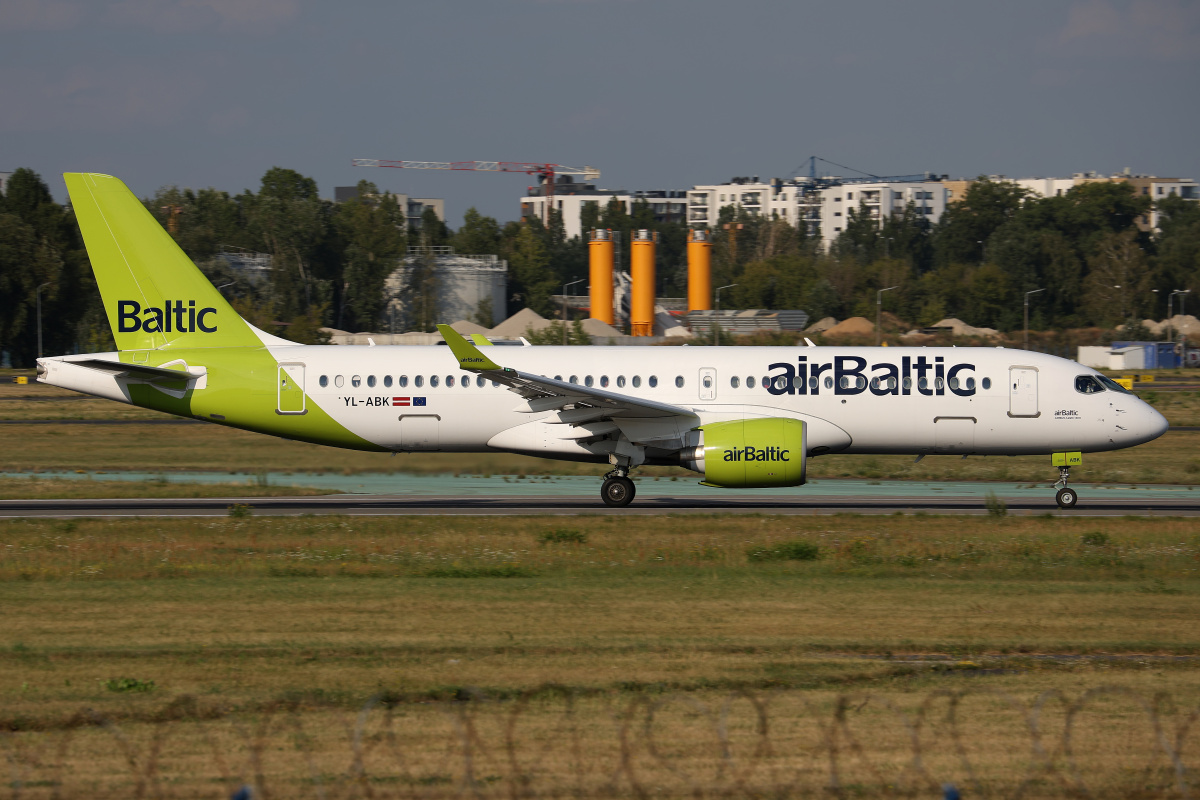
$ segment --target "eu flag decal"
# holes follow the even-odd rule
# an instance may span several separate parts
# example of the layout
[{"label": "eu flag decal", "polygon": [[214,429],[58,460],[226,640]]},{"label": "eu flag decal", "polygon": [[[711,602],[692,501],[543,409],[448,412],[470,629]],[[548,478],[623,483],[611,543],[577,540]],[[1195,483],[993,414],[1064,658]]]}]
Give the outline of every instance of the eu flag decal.
[{"label": "eu flag decal", "polygon": [[426,397],[412,397],[412,406],[426,406]]}]

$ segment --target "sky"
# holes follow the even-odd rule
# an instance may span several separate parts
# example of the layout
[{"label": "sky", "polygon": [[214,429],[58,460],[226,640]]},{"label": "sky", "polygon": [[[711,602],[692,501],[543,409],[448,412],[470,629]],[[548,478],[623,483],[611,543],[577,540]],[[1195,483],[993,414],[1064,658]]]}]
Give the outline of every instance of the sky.
[{"label": "sky", "polygon": [[530,161],[601,169],[601,188],[684,189],[740,176],[785,177],[806,171],[810,154],[878,175],[912,174],[1059,176],[1090,170],[1199,178],[1200,3],[1193,0],[1014,0],[979,4],[953,0],[720,0],[460,0],[327,3],[314,0],[1,0],[0,5],[0,171],[32,167],[63,201],[62,171],[99,171],[120,177],[141,197],[167,185],[256,191],[264,171],[276,165],[316,178],[322,197],[365,178],[392,192],[445,199],[449,223],[457,226],[469,206],[503,221],[519,217],[519,199],[533,180],[526,175],[355,168],[351,158]]}]

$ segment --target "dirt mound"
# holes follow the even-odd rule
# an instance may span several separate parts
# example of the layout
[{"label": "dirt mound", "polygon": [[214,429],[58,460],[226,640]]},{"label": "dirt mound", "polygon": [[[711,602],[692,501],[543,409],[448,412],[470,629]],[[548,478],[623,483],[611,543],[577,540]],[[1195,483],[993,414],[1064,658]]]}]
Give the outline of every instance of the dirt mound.
[{"label": "dirt mound", "polygon": [[816,322],[805,329],[804,333],[817,333],[824,332],[834,327],[838,324],[838,320],[832,316],[828,316]]},{"label": "dirt mound", "polygon": [[872,334],[875,330],[875,325],[864,317],[851,317],[824,331],[827,336],[865,335]]},{"label": "dirt mound", "polygon": [[549,321],[531,309],[525,308],[510,317],[491,330],[492,335],[500,337],[515,338],[523,336],[529,328],[536,332],[541,330],[549,325]]}]

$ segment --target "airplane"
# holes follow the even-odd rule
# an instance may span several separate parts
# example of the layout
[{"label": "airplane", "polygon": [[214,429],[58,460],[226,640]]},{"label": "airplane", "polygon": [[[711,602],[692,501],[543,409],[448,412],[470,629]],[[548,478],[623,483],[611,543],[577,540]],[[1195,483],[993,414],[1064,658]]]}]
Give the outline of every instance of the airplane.
[{"label": "airplane", "polygon": [[630,472],[641,465],[678,465],[700,474],[704,485],[719,488],[796,487],[804,484],[808,459],[834,453],[862,454],[1050,455],[1059,472],[1056,500],[1061,508],[1075,507],[1079,495],[1068,484],[1070,468],[1082,464],[1082,454],[1132,447],[1162,436],[1169,424],[1157,411],[1102,373],[1056,356],[1006,348],[872,347],[484,347],[439,324],[446,346],[304,346],[264,332],[241,318],[120,179],[98,173],[64,175],[118,350],[113,352],[39,358],[38,381],[187,418],[321,445],[377,452],[501,452],[611,465],[600,486],[603,503],[626,507],[635,497]]}]

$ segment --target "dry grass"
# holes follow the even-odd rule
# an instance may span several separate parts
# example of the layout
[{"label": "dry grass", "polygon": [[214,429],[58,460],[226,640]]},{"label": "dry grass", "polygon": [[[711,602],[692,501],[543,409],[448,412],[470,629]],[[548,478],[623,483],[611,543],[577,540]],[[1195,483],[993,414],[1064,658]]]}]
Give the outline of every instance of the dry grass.
[{"label": "dry grass", "polygon": [[[477,789],[479,794],[513,796],[528,791],[618,796],[721,794],[809,795],[828,785],[833,765],[843,794],[930,791],[943,779],[970,786],[948,718],[953,691],[979,690],[958,701],[959,741],[971,756],[980,796],[1007,796],[1032,775],[1031,796],[1060,795],[1077,776],[1061,746],[1065,711],[1052,699],[1042,723],[1051,771],[1035,756],[1024,709],[1014,712],[1005,693],[1026,707],[1043,691],[1063,692],[1071,703],[1095,687],[1119,682],[1150,702],[1158,691],[1171,694],[1160,721],[1172,733],[1200,701],[1200,669],[1177,655],[1198,652],[1200,522],[1187,519],[1124,520],[908,517],[732,517],[709,523],[689,518],[294,518],[19,521],[0,523],[0,716],[11,774],[30,782],[21,796],[128,796],[169,796],[226,795],[242,782],[257,783],[264,796],[433,796]],[[1079,775],[1098,796],[1129,796],[1132,788],[1171,786],[1172,773],[1137,701],[1122,694],[1089,699],[1072,740]],[[818,545],[816,561],[761,561],[753,556],[799,540]],[[919,738],[924,771],[913,768],[914,745],[903,717],[914,725],[927,703]],[[769,725],[762,736],[749,696],[760,699]],[[373,694],[386,702],[360,718],[357,712]],[[455,702],[475,695],[471,686],[495,702]],[[731,761],[720,756],[722,735],[729,736]],[[949,660],[912,660],[935,652]]]}]

